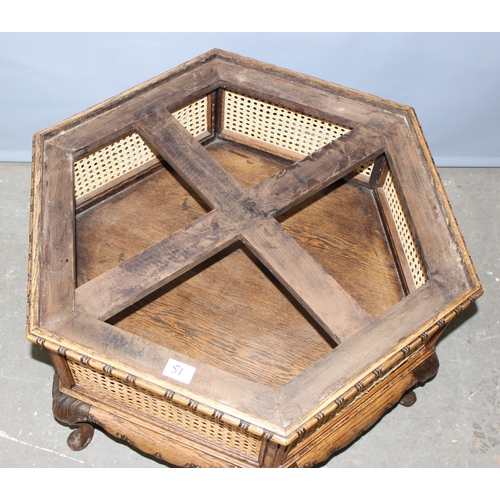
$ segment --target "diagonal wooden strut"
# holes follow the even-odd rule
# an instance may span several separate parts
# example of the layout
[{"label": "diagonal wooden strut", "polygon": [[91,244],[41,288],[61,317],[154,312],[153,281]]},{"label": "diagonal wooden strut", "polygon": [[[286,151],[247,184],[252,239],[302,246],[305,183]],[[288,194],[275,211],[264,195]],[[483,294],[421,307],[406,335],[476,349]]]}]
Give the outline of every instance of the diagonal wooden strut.
[{"label": "diagonal wooden strut", "polygon": [[303,248],[292,236],[287,233],[275,219],[268,219],[261,223],[256,223],[242,231],[243,240],[264,265],[276,276],[285,287],[304,307],[312,316],[338,344],[363,328],[369,327],[373,320],[358,304]]},{"label": "diagonal wooden strut", "polygon": [[282,227],[274,217],[322,189],[364,163],[383,149],[383,140],[365,128],[354,129],[349,138],[343,137],[247,191],[165,110],[160,109],[139,120],[137,126],[142,136],[214,210],[197,221],[77,289],[76,294],[76,306],[85,312],[101,319],[107,319],[216,253],[238,239],[243,240],[252,251],[324,328],[337,344],[370,324],[372,319],[359,305]]},{"label": "diagonal wooden strut", "polygon": [[344,177],[352,171],[383,152],[385,148],[385,139],[379,132],[365,127],[358,127],[347,134],[330,143],[302,160],[291,165],[257,185],[250,191],[250,195],[266,215],[276,217],[336,181]]},{"label": "diagonal wooden strut", "polygon": [[141,120],[137,124],[141,134],[167,162],[197,193],[211,208],[220,208],[225,215],[230,215],[232,210],[238,209],[238,201],[246,196],[246,191],[207,151],[199,142],[195,140],[175,118],[164,108],[148,115]]},{"label": "diagonal wooden strut", "polygon": [[166,284],[228,246],[238,238],[238,233],[219,211],[214,210],[156,244],[155,244],[76,289],[75,300],[77,308],[99,319],[105,320]]}]

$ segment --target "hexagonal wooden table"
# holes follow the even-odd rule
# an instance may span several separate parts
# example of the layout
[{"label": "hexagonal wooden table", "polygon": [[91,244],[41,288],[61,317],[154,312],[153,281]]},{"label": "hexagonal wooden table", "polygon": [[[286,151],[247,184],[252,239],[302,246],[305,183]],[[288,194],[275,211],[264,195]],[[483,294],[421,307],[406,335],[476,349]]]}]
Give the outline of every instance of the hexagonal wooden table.
[{"label": "hexagonal wooden table", "polygon": [[438,365],[434,344],[449,321],[483,293],[414,113],[411,108],[222,51],[215,50],[35,135],[34,146],[28,321],[28,339],[49,349],[56,371],[53,394],[55,417],[77,428],[67,441],[74,450],[90,443],[95,425],[150,455],[179,466],[289,467],[315,465],[343,448],[399,401],[409,406],[416,399],[411,389],[435,375]]}]

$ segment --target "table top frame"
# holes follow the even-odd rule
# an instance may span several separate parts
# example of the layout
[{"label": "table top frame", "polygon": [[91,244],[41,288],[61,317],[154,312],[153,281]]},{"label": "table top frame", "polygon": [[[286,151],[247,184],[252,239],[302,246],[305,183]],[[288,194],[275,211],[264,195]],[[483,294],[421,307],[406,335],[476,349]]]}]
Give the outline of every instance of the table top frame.
[{"label": "table top frame", "polygon": [[[282,442],[287,442],[318,420],[318,416],[335,410],[425,343],[450,319],[483,293],[415,114],[411,108],[216,49],[158,77],[35,135],[34,145],[28,321],[28,338],[79,360],[90,359],[102,370],[107,365],[118,378],[139,377],[147,387],[175,393],[179,402],[195,401],[205,413],[216,412],[229,422],[246,421],[254,430],[265,429]],[[236,241],[241,240],[339,344],[336,348],[297,377],[275,391],[156,345],[104,322],[109,317]],[[274,218],[382,153],[386,156],[409,217],[428,276],[428,281],[378,318],[371,318],[281,227]],[[76,160],[129,131],[138,131],[152,146],[210,206],[211,212],[136,256],[76,289],[75,285],[75,203],[73,193],[73,165]],[[221,89],[228,89],[302,113],[349,126],[352,131],[247,191],[241,187],[170,114],[195,99]],[[198,376],[188,385],[165,378],[161,373],[169,357],[197,366]]]}]

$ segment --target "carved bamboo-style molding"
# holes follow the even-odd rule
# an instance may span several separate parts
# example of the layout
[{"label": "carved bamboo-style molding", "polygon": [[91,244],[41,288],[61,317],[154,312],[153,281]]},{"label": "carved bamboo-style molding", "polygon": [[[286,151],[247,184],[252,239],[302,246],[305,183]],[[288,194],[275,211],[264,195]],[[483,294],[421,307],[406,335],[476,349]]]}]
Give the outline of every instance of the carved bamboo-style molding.
[{"label": "carved bamboo-style molding", "polygon": [[[303,437],[305,433],[316,427],[321,426],[332,420],[333,417],[348,403],[361,395],[387,375],[418,350],[428,343],[435,335],[456,316],[475,301],[483,292],[476,292],[446,315],[433,324],[432,327],[426,330],[412,341],[404,346],[395,354],[336,398],[333,403],[329,404],[301,426],[293,431],[296,439]],[[288,439],[287,444],[291,444],[294,440]]]},{"label": "carved bamboo-style molding", "polygon": [[88,367],[96,371],[115,378],[123,382],[152,393],[189,410],[199,413],[209,418],[215,418],[215,419],[259,437],[265,436],[266,431],[262,428],[199,402],[168,389],[164,389],[141,378],[80,353],[37,335],[29,335],[29,340],[51,351],[56,353],[69,360]]},{"label": "carved bamboo-style molding", "polygon": [[281,445],[289,445],[303,437],[305,433],[316,427],[327,423],[348,403],[360,396],[387,375],[405,360],[430,341],[436,333],[446,325],[458,314],[476,300],[480,294],[476,293],[456,307],[449,313],[434,323],[432,327],[428,329],[402,348],[394,355],[361,379],[356,381],[332,402],[297,428],[292,429],[288,435],[282,436],[228,414],[168,389],[164,389],[141,378],[80,353],[37,335],[30,334],[29,339],[33,342],[72,361],[89,367],[99,372],[152,393],[191,411],[195,411],[209,418],[213,418],[257,437],[269,440]]}]

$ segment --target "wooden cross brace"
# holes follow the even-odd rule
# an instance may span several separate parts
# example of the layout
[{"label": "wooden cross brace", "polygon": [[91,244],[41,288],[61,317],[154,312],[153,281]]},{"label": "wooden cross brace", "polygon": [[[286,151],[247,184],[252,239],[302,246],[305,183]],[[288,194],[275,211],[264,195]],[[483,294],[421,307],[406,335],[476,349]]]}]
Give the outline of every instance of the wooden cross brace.
[{"label": "wooden cross brace", "polygon": [[369,127],[359,126],[311,155],[291,165],[249,190],[245,190],[184,128],[166,109],[160,109],[138,120],[135,127],[142,136],[202,198],[212,209],[209,213],[124,262],[77,288],[75,294],[75,309],[102,320],[107,319],[161,287],[238,240],[246,245],[338,344],[372,323],[372,319],[360,306],[281,226],[275,218],[381,153],[385,148],[385,141],[382,135]]}]

